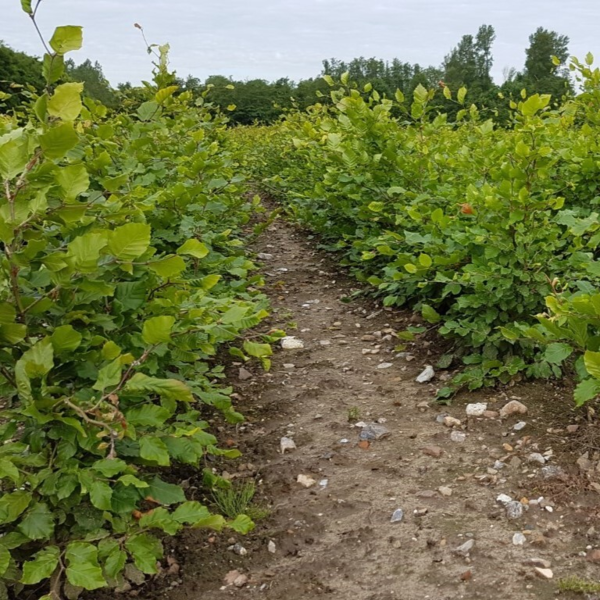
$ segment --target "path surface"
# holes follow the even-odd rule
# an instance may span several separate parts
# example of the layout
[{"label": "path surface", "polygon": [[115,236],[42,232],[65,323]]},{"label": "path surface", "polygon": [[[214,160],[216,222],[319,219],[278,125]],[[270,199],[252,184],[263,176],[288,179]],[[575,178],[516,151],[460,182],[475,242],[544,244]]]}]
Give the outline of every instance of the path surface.
[{"label": "path surface", "polygon": [[[254,476],[261,482],[261,493],[272,502],[271,516],[246,539],[198,532],[187,534],[180,549],[181,577],[173,589],[139,597],[216,600],[230,597],[275,600],[308,600],[325,596],[333,600],[549,599],[555,597],[557,580],[574,573],[598,576],[600,569],[579,554],[599,542],[591,527],[597,516],[597,492],[584,491],[573,463],[567,433],[559,429],[575,422],[567,390],[546,386],[517,388],[508,393],[489,391],[442,408],[432,401],[440,379],[422,385],[414,379],[435,355],[435,343],[414,348],[415,360],[396,357],[394,332],[406,328],[411,317],[400,312],[383,310],[365,301],[342,302],[352,292],[350,281],[291,226],[279,221],[264,234],[257,250],[273,256],[264,262],[267,289],[275,310],[270,325],[285,328],[304,342],[304,350],[277,350],[270,374],[254,370],[252,378],[236,383],[239,410],[249,413],[249,425],[225,434],[244,452],[243,465],[230,467],[235,477]],[[465,418],[465,402],[487,401],[491,411],[498,411],[512,396],[519,397],[530,411],[502,421],[499,417]],[[521,518],[511,521],[495,498],[502,493],[531,500],[543,495],[550,509],[531,505]],[[360,429],[349,424],[349,417],[368,423],[379,421],[390,432],[386,438],[359,444]],[[540,464],[527,462],[529,454],[553,452],[547,465],[563,464],[565,474],[544,481]],[[548,581],[523,561],[536,558],[550,562],[553,578]],[[248,578],[245,586],[223,585],[223,575],[234,569]],[[281,455],[278,447],[282,436],[293,437],[298,449]],[[454,430],[435,419],[445,412],[462,421]],[[560,405],[559,416],[543,421],[544,406]],[[249,552],[241,557],[226,548],[239,540]],[[313,478],[317,483],[308,489],[296,482],[298,474]],[[401,523],[389,522],[398,507],[405,513]],[[513,546],[514,533],[524,533],[525,545]],[[528,424],[518,433],[511,428],[521,419]],[[474,543],[471,550],[455,551],[471,539]],[[579,494],[564,493],[569,487],[578,485]],[[268,552],[268,542],[275,542],[275,553]]]}]

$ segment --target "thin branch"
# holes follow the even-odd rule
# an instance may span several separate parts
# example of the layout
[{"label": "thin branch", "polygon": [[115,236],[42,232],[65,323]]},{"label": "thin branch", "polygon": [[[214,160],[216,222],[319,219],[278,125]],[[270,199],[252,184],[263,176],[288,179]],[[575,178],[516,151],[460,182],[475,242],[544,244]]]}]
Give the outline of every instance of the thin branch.
[{"label": "thin branch", "polygon": [[35,8],[33,12],[29,15],[35,28],[42,43],[48,55],[52,55],[53,54],[47,44],[36,21],[36,13],[41,2],[41,0],[38,0]]}]

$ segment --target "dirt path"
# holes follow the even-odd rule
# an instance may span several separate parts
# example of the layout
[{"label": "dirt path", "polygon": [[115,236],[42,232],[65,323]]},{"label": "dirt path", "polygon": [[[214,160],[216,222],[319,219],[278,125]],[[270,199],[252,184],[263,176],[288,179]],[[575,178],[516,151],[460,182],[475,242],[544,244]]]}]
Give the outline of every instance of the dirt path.
[{"label": "dirt path", "polygon": [[[273,255],[263,265],[275,312],[271,323],[302,339],[305,349],[277,351],[270,374],[255,371],[252,378],[237,383],[238,407],[250,416],[248,424],[236,431],[222,432],[245,453],[241,465],[231,465],[234,477],[253,477],[260,481],[260,494],[272,501],[271,515],[246,539],[199,532],[187,533],[178,552],[182,570],[170,589],[139,597],[216,600],[229,597],[275,600],[307,600],[325,595],[333,600],[434,600],[483,598],[547,599],[555,597],[558,579],[573,574],[598,576],[598,568],[588,560],[599,539],[591,528],[597,517],[597,492],[587,490],[572,457],[573,440],[594,427],[572,414],[568,390],[548,385],[513,388],[509,393],[490,391],[457,401],[449,408],[432,402],[439,379],[420,385],[414,379],[435,356],[435,344],[412,349],[414,360],[397,357],[393,349],[399,342],[391,334],[406,327],[411,315],[381,309],[366,301],[344,302],[353,285],[299,233],[280,220],[265,233],[257,251]],[[487,401],[491,411],[498,411],[512,396],[522,399],[529,413],[502,420],[496,415],[466,418],[465,402]],[[385,438],[359,444],[360,427],[353,427],[348,417],[368,423],[379,422],[390,432]],[[520,518],[510,521],[496,496],[503,493],[516,500],[529,498],[529,507]],[[544,479],[541,464],[529,462],[528,456],[536,451],[550,458],[545,467],[563,465],[561,472],[545,469],[550,478]],[[535,558],[550,562],[553,577],[549,581],[524,561]],[[293,437],[298,449],[281,454],[279,448],[281,436]],[[224,586],[223,577],[234,568],[242,576],[236,585]],[[445,412],[462,421],[454,430],[438,421]],[[312,478],[317,484],[307,489],[296,481],[299,474]],[[249,553],[240,557],[228,548],[238,540]],[[398,507],[405,513],[401,523],[389,522]],[[564,427],[580,422],[579,432],[569,436]],[[515,533],[524,533],[524,545],[513,545]],[[513,427],[521,419],[527,424],[515,433]],[[530,502],[541,495],[546,499],[539,505]],[[547,406],[558,408],[548,416]],[[267,548],[274,541],[274,553]]]}]

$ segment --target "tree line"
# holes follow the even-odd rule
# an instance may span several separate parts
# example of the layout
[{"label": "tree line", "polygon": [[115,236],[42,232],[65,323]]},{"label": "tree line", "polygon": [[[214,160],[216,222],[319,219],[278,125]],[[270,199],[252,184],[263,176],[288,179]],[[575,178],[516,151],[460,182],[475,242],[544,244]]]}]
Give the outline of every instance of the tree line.
[{"label": "tree line", "polygon": [[[492,112],[500,119],[508,114],[507,98],[517,97],[523,88],[529,93],[551,94],[555,103],[573,92],[567,66],[569,37],[541,27],[531,34],[522,69],[505,69],[502,83],[494,83],[491,74],[493,63],[492,47],[496,37],[494,28],[490,25],[482,25],[475,35],[464,35],[459,42],[445,57],[441,65],[424,67],[416,63],[412,64],[396,58],[390,61],[360,57],[347,62],[333,58],[323,61],[321,73],[317,76],[295,82],[286,77],[270,82],[263,79],[238,81],[222,75],[214,75],[202,80],[191,75],[177,80],[181,88],[199,94],[210,88],[209,100],[229,113],[232,124],[272,123],[286,111],[295,107],[303,109],[318,101],[329,102],[329,86],[323,77],[328,76],[337,80],[347,71],[350,80],[360,87],[369,83],[381,94],[392,96],[398,89],[408,98],[419,84],[427,88],[448,86],[453,92],[463,86],[468,89],[468,101],[485,110]],[[136,87],[128,83],[119,84],[116,89],[112,88],[103,73],[101,64],[87,60],[78,65],[69,59],[66,66],[66,79],[85,82],[85,93],[109,107],[116,108],[128,97],[136,96]],[[42,87],[40,60],[12,49],[0,42],[0,91],[14,91],[14,85]],[[440,106],[451,118],[459,108],[449,100],[439,99]]]}]

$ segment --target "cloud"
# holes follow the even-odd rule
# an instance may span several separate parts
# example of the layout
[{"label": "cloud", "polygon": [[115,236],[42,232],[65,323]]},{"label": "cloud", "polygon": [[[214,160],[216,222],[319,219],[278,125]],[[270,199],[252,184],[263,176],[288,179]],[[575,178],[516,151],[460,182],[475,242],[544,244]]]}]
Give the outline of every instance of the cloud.
[{"label": "cloud", "polygon": [[[532,2],[473,0],[451,3],[439,0],[375,0],[369,3],[362,0],[206,0],[197,3],[186,0],[95,0],[89,3],[78,0],[55,0],[41,5],[39,23],[48,38],[54,27],[63,23],[84,25],[85,49],[72,56],[78,63],[86,58],[99,61],[112,84],[122,81],[138,82],[150,76],[151,65],[139,33],[132,25],[137,21],[144,26],[149,41],[171,44],[171,63],[181,77],[190,74],[202,78],[212,74],[231,75],[236,78],[264,78],[270,80],[285,76],[295,79],[319,74],[322,59],[333,57],[348,60],[361,55],[438,65],[463,34],[474,33],[482,23],[492,24],[496,30],[494,76],[501,80],[504,66],[522,68],[529,35],[540,25],[570,36],[572,53],[582,57],[589,51],[600,54],[596,25],[600,16],[600,5],[589,0],[568,4],[554,0]],[[11,47],[40,55],[43,50],[27,17],[21,10],[19,0],[2,0],[2,22],[9,25],[1,36]]]}]

